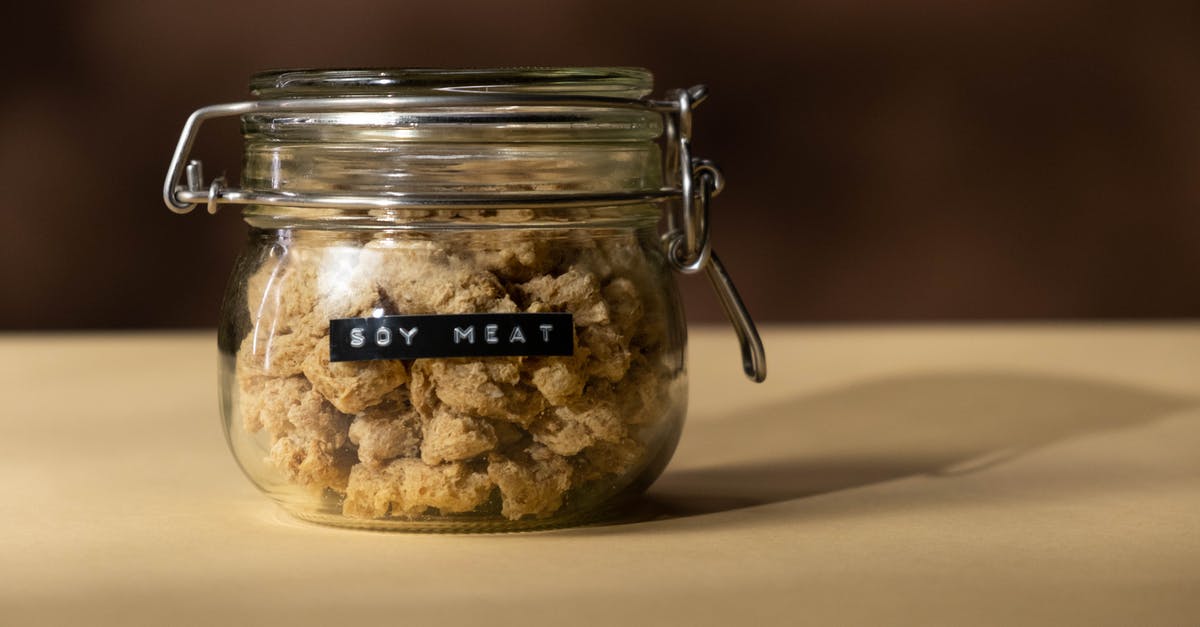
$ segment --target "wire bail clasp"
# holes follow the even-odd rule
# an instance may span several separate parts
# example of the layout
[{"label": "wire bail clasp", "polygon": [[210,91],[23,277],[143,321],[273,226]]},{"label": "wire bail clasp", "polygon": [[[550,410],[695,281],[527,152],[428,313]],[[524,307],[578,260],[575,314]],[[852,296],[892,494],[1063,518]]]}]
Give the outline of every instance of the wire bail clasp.
[{"label": "wire bail clasp", "polygon": [[710,160],[693,157],[691,151],[692,110],[707,97],[707,86],[699,85],[672,92],[670,103],[665,103],[667,175],[677,180],[669,181],[680,189],[677,211],[668,210],[667,230],[663,237],[667,258],[674,268],[684,274],[705,272],[739,338],[745,375],[755,382],[762,382],[766,376],[765,350],[755,325],[731,278],[711,246],[709,216],[712,199],[724,189],[724,178],[718,167]]}]

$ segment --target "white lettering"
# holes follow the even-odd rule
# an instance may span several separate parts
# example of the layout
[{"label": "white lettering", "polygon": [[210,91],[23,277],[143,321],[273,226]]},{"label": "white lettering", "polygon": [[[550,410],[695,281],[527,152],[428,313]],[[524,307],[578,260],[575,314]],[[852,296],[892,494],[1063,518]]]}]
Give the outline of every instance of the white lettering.
[{"label": "white lettering", "polygon": [[365,336],[364,329],[360,327],[355,327],[350,330],[350,346],[354,348],[361,348],[365,343]]},{"label": "white lettering", "polygon": [[412,341],[418,331],[418,327],[414,327],[407,330],[402,327],[397,328],[397,332],[401,334],[404,337],[406,346],[412,346]]},{"label": "white lettering", "polygon": [[544,343],[545,342],[549,342],[550,337],[550,333],[553,329],[553,325],[549,324],[543,324],[539,326],[542,333]]},{"label": "white lettering", "polygon": [[494,324],[485,325],[485,341],[489,344],[496,344],[499,342],[497,335],[498,325]]},{"label": "white lettering", "polygon": [[381,347],[390,345],[392,341],[392,332],[386,327],[380,327],[375,334],[375,341],[376,345]]},{"label": "white lettering", "polygon": [[473,344],[475,340],[474,331],[474,326],[469,326],[464,329],[456,327],[453,332],[453,340],[455,344],[459,344],[461,340],[465,339],[468,343]]},{"label": "white lettering", "polygon": [[511,343],[525,343],[526,341],[524,334],[520,326],[515,326],[512,331],[509,341]]}]

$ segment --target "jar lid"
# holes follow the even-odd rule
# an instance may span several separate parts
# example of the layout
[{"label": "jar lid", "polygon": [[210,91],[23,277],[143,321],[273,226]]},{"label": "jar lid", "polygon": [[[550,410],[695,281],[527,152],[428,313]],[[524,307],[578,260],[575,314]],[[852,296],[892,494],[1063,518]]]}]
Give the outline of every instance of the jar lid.
[{"label": "jar lid", "polygon": [[657,141],[664,131],[662,114],[645,103],[654,79],[648,70],[633,68],[530,68],[526,69],[390,69],[278,70],[261,73],[250,79],[254,95],[288,103],[376,99],[386,106],[324,108],[302,105],[242,115],[245,150],[241,187],[259,195],[282,195],[289,199],[329,197],[348,209],[363,200],[429,205],[528,206],[529,201],[566,202],[618,197],[639,198],[663,193],[663,156]]},{"label": "jar lid", "polygon": [[584,67],[562,68],[529,67],[513,68],[440,69],[436,68],[286,69],[264,71],[251,76],[250,93],[261,98],[337,95],[369,96],[432,93],[545,94],[601,96],[626,99],[640,99],[649,95],[653,87],[653,75],[648,69],[633,67]]},{"label": "jar lid", "polygon": [[[703,99],[703,87],[673,91],[669,100],[649,99],[654,76],[642,68],[587,67],[569,68],[272,70],[253,75],[250,87],[258,99],[200,108],[188,119],[169,169],[163,197],[172,211],[187,212],[206,199],[210,212],[223,203],[287,208],[356,209],[453,206],[526,207],[531,205],[632,203],[683,195],[685,204],[694,191],[687,183],[692,165],[685,145],[690,135],[690,108]],[[220,178],[205,187],[200,162],[186,160],[201,122],[223,116],[241,116],[245,140],[245,164],[240,188],[230,188]]]}]

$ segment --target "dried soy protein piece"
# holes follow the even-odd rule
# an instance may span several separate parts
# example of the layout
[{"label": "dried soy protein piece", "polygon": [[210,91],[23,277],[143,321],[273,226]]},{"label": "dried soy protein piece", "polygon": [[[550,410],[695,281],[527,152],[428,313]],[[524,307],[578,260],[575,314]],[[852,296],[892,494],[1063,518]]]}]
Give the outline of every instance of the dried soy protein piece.
[{"label": "dried soy protein piece", "polygon": [[631,343],[646,351],[658,349],[667,338],[668,318],[676,312],[667,307],[667,295],[663,290],[658,268],[652,261],[635,235],[625,234],[600,239],[591,247],[585,248],[581,265],[586,264],[605,284],[605,298],[612,308],[623,302],[628,292],[628,285],[621,285],[627,281],[632,284],[639,299],[642,313],[633,327],[628,326],[619,313],[613,312],[613,320],[629,337]]},{"label": "dried soy protein piece", "polygon": [[631,361],[631,365],[619,384],[607,386],[607,391],[597,390],[599,396],[607,396],[617,399],[618,409],[628,424],[641,424],[659,419],[668,409],[669,403],[674,402],[672,393],[667,384],[672,379],[667,372],[657,368],[645,358],[639,356]]},{"label": "dried soy protein piece", "polygon": [[620,442],[626,435],[626,431],[616,407],[612,402],[583,399],[569,406],[553,408],[544,418],[533,425],[530,430],[536,442],[544,445],[558,455],[571,456],[599,441],[610,442]]},{"label": "dried soy protein piece", "polygon": [[420,416],[404,402],[400,403],[385,401],[357,415],[350,424],[348,434],[350,441],[357,446],[358,457],[361,462],[378,466],[392,459],[402,457],[415,457],[419,455],[423,436]]},{"label": "dried soy protein piece", "polygon": [[463,248],[469,252],[471,263],[480,269],[493,273],[500,281],[523,282],[551,272],[559,262],[562,255],[552,237],[532,237],[527,233],[518,232],[514,233],[495,232],[468,236],[462,244]]},{"label": "dried soy protein piece", "polygon": [[380,467],[358,464],[351,470],[343,506],[344,515],[359,518],[377,518],[385,516],[414,516],[423,514],[432,508],[444,514],[468,512],[477,508],[488,499],[493,489],[493,485],[487,474],[472,471],[466,464],[458,463],[430,466],[417,459],[401,458]]},{"label": "dried soy protein piece", "polygon": [[461,461],[477,457],[494,449],[499,442],[494,428],[490,422],[484,419],[456,414],[443,406],[436,410],[432,418],[424,424],[424,439],[420,448],[422,461],[432,466],[444,462]]},{"label": "dried soy protein piece", "polygon": [[309,438],[300,433],[292,433],[275,441],[270,450],[269,459],[291,482],[318,490],[327,488],[339,492],[344,492],[355,458],[354,450],[347,448],[335,448],[320,440]]},{"label": "dried soy protein piece", "polygon": [[627,476],[637,469],[638,464],[644,462],[645,447],[635,439],[627,438],[615,443],[598,442],[574,458],[578,462],[574,477],[576,485],[581,485],[587,482],[614,476],[618,477]]},{"label": "dried soy protein piece", "polygon": [[299,314],[306,331],[312,335],[321,336],[328,330],[328,319],[368,315],[379,299],[369,274],[362,271],[362,247],[355,242],[315,247],[293,246],[291,258],[292,280],[286,287],[288,293],[295,299],[294,314]]},{"label": "dried soy protein piece", "polygon": [[572,312],[575,326],[587,326],[609,322],[609,312],[607,303],[603,299],[598,281],[595,275],[582,272],[573,267],[566,272],[554,278],[548,275],[535,278],[518,288],[529,304],[542,303],[551,306],[551,310]]},{"label": "dried soy protein piece", "polygon": [[442,403],[459,414],[500,419],[526,425],[532,422],[545,405],[541,395],[529,386],[522,383],[519,358],[490,358],[486,360],[449,359],[423,359],[414,361],[412,388],[413,404],[424,417],[432,418],[437,405]]},{"label": "dried soy protein piece", "polygon": [[609,308],[613,324],[627,337],[637,332],[637,325],[641,322],[644,312],[641,298],[634,283],[626,278],[616,278],[603,287],[603,297]]},{"label": "dried soy protein piece", "polygon": [[[575,266],[558,277],[541,276],[517,287],[528,303],[527,310],[533,312],[556,311],[571,311],[577,330],[577,344],[586,350],[592,359],[588,362],[586,373],[615,381],[620,379],[628,367],[631,356],[629,348],[630,336],[611,324],[612,316],[595,274],[580,272]],[[618,319],[618,324],[634,325],[641,315],[641,306],[636,301],[632,304],[621,304],[624,319]],[[633,285],[617,282],[611,290],[615,298]]]},{"label": "dried soy protein piece", "polygon": [[[462,219],[467,222],[483,223],[492,222],[506,223],[527,222],[537,218],[537,212],[532,209],[506,209],[501,212],[495,209],[483,208],[461,208],[451,210],[449,217]],[[529,177],[536,177],[538,173],[528,172]]]},{"label": "dried soy protein piece", "polygon": [[512,458],[495,455],[489,458],[487,475],[500,490],[502,505],[501,513],[506,519],[517,520],[527,516],[542,518],[552,515],[562,506],[564,493],[570,488],[572,469],[565,459],[535,444]]},{"label": "dried soy protein piece", "polygon": [[591,358],[587,365],[587,373],[612,381],[619,381],[628,369],[633,355],[629,348],[629,339],[612,326],[606,325],[596,325],[578,330],[580,343],[589,350]]},{"label": "dried soy protein piece", "polygon": [[385,396],[408,381],[408,373],[402,361],[387,360],[331,363],[328,336],[326,336],[303,363],[303,372],[315,389],[339,410],[348,413],[357,413],[382,401]]},{"label": "dried soy protein piece", "polygon": [[645,249],[635,233],[623,233],[597,239],[597,246],[601,257],[607,261],[608,272],[603,275],[603,280],[615,276],[622,276],[634,278],[654,277],[654,271],[646,254]]},{"label": "dried soy protein piece", "polygon": [[576,346],[575,355],[568,357],[550,357],[527,360],[526,365],[531,374],[532,383],[547,401],[554,406],[564,405],[578,398],[587,382],[587,376],[582,367],[589,353],[586,349]]},{"label": "dried soy protein piece", "polygon": [[354,450],[348,447],[349,416],[339,412],[314,391],[306,379],[300,376],[277,378],[254,376],[242,379],[240,387],[239,402],[246,428],[252,431],[266,430],[272,439],[267,461],[276,467],[292,482],[319,490],[325,488],[344,490],[350,467],[354,461]]},{"label": "dried soy protein piece", "polygon": [[516,312],[518,307],[508,296],[503,286],[492,273],[474,266],[461,258],[447,253],[445,249],[433,242],[382,239],[366,244],[364,254],[370,267],[370,274],[377,279],[378,290],[395,310],[406,314]]},{"label": "dried soy protein piece", "polygon": [[602,238],[593,238],[585,234],[575,233],[570,236],[572,240],[572,248],[575,252],[571,262],[574,266],[595,275],[600,282],[606,282],[615,277],[626,277],[636,280],[646,280],[648,285],[656,275],[656,268],[647,255],[644,246],[636,234],[613,232]]},{"label": "dried soy protein piece", "polygon": [[513,423],[505,421],[492,421],[492,426],[497,438],[497,451],[506,453],[515,450],[523,449],[532,444],[532,439],[527,431],[523,428]]},{"label": "dried soy protein piece", "polygon": [[256,431],[264,429],[274,438],[294,433],[323,442],[337,448],[345,444],[349,417],[339,412],[314,391],[308,381],[302,376],[271,378],[258,376],[242,379],[240,403],[247,428]]},{"label": "dried soy protein piece", "polygon": [[239,372],[237,404],[246,430],[252,433],[256,433],[266,428],[271,436],[278,437],[290,430],[290,425],[287,421],[287,409],[311,387],[303,376],[275,378],[258,375],[244,375]]},{"label": "dried soy protein piece", "polygon": [[311,390],[298,397],[299,401],[288,408],[287,419],[292,427],[291,434],[319,442],[332,448],[343,448],[348,442],[348,432],[351,416],[338,411],[318,394]]},{"label": "dried soy protein piece", "polygon": [[243,343],[238,355],[241,366],[275,376],[289,376],[301,373],[304,362],[328,332],[328,319],[368,315],[379,300],[373,285],[357,269],[361,248],[355,245],[327,245],[320,247],[293,246],[268,259],[248,281],[247,308],[253,330]]},{"label": "dried soy protein piece", "polygon": [[239,372],[246,376],[254,374],[284,377],[302,374],[302,364],[317,345],[319,338],[304,332],[295,332],[290,328],[280,330],[269,327],[260,327],[256,332],[252,332],[241,344],[237,359]]}]

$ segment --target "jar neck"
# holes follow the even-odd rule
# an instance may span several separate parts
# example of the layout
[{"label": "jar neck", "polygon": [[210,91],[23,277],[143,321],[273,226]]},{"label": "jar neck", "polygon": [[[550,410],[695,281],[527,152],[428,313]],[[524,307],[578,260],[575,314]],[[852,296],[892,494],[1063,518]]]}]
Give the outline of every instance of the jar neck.
[{"label": "jar neck", "polygon": [[602,229],[656,229],[670,200],[659,200],[651,202],[587,205],[550,205],[533,208],[511,205],[498,208],[403,208],[373,209],[292,207],[272,205],[248,205],[243,212],[244,220],[253,227],[262,229],[426,231],[473,230],[477,231],[518,229],[525,230]]}]

